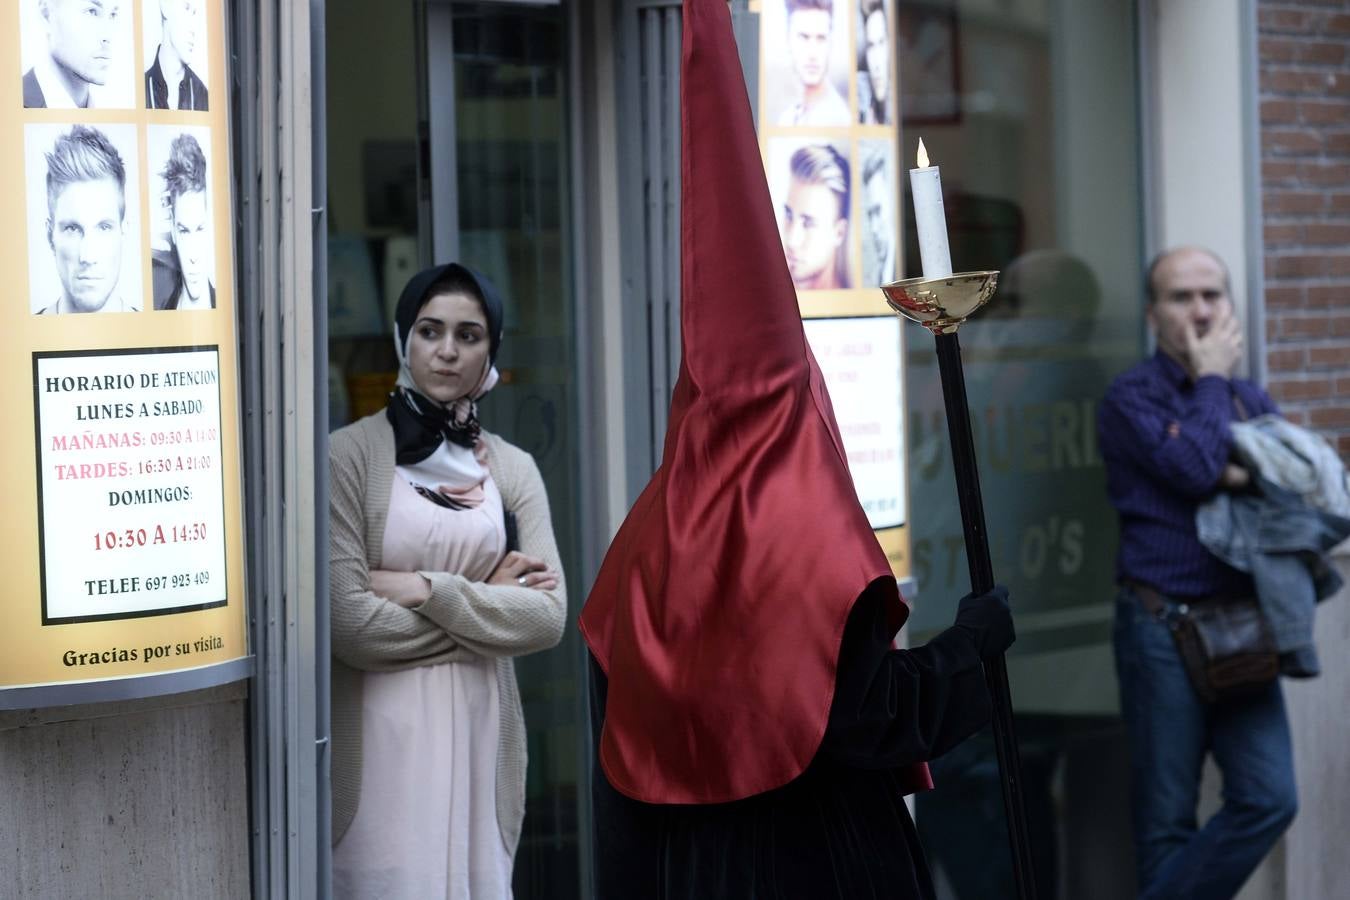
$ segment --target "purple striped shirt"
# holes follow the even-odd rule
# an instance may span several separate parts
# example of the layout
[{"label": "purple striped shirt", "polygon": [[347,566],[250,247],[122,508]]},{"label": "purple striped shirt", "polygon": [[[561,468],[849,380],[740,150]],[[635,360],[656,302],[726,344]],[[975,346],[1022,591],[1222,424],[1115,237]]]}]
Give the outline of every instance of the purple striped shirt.
[{"label": "purple striped shirt", "polygon": [[1238,417],[1234,397],[1239,398],[1248,417],[1279,411],[1264,390],[1249,381],[1207,375],[1192,383],[1182,366],[1160,352],[1116,377],[1098,409],[1098,439],[1107,472],[1108,494],[1120,517],[1120,545],[1117,561],[1117,580],[1137,580],[1169,596],[1194,597],[1217,593],[1252,592],[1250,577],[1226,565],[1200,545],[1194,524],[1197,505],[1215,492],[1230,451],[1229,424]]}]

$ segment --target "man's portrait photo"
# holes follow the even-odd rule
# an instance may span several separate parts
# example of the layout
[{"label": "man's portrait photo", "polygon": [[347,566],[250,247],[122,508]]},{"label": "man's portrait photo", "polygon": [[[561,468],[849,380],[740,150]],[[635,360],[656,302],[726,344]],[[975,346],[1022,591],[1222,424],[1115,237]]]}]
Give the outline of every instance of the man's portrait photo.
[{"label": "man's portrait photo", "polygon": [[859,142],[861,180],[862,232],[862,263],[864,287],[876,287],[896,279],[897,234],[896,211],[897,188],[894,144],[887,140],[864,140]]},{"label": "man's portrait photo", "polygon": [[23,106],[27,108],[133,108],[135,104],[135,67],[132,59],[133,33],[131,0],[19,0]]},{"label": "man's portrait photo", "polygon": [[148,130],[148,156],[151,191],[152,294],[154,310],[202,310],[215,308],[214,265],[214,235],[208,173],[209,129],[204,127],[150,126]]},{"label": "man's portrait photo", "polygon": [[144,90],[146,108],[203,111],[208,110],[208,80],[205,0],[143,0],[143,47],[145,55]]},{"label": "man's portrait photo", "polygon": [[760,24],[765,36],[765,82],[769,87],[767,119],[780,126],[847,127],[854,121],[848,102],[848,55],[852,0],[765,0]]},{"label": "man's portrait photo", "polygon": [[863,124],[889,125],[895,123],[891,44],[891,13],[889,0],[859,0],[857,52],[857,93],[859,112],[858,121]]},{"label": "man's portrait photo", "polygon": [[139,203],[134,161],[138,159],[135,129],[133,125],[61,125],[29,124],[25,129],[30,288],[30,310],[38,315],[138,311],[142,308]]},{"label": "man's portrait photo", "polygon": [[779,138],[770,141],[770,188],[777,212],[784,251],[793,282],[798,290],[827,290],[852,288],[857,280],[852,276],[849,234],[851,203],[851,167],[846,144],[812,139],[804,140]]}]

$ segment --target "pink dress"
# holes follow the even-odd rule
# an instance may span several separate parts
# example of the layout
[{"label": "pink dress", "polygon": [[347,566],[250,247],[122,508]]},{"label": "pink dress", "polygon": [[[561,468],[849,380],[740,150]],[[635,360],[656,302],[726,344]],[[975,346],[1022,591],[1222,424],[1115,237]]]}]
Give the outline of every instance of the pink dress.
[{"label": "pink dress", "polygon": [[[392,672],[365,672],[362,703],[362,775],[357,815],[333,853],[333,891],[338,898],[493,900],[511,897],[512,853],[503,839],[496,816],[496,765],[500,720],[495,660],[480,658]],[[416,494],[402,469],[396,470],[383,542],[382,566],[390,571],[448,571],[478,582],[488,578],[505,551],[502,499],[490,476],[485,482],[483,504],[468,510],[445,509]]]}]

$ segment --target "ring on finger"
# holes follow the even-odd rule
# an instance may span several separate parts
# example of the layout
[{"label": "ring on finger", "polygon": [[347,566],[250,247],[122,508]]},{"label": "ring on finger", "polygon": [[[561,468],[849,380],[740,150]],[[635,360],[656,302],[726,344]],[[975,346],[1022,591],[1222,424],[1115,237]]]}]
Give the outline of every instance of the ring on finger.
[{"label": "ring on finger", "polygon": [[527,582],[527,578],[525,575],[521,575],[516,579],[518,584],[522,586],[526,586]]}]

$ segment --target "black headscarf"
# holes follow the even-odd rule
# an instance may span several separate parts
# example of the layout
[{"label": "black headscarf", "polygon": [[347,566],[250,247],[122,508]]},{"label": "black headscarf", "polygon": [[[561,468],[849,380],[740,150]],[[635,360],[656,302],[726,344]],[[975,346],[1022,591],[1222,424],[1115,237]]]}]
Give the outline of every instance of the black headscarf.
[{"label": "black headscarf", "polygon": [[397,465],[413,465],[427,458],[446,440],[464,447],[473,447],[480,433],[475,398],[471,397],[446,405],[430,399],[417,390],[408,366],[408,342],[421,309],[434,294],[449,292],[463,292],[475,297],[482,307],[487,321],[489,344],[489,368],[493,365],[501,342],[503,327],[503,305],[497,289],[483,274],[461,263],[449,263],[424,270],[413,276],[401,293],[395,316],[395,341],[400,363],[400,380],[385,411],[395,433]]}]

